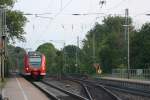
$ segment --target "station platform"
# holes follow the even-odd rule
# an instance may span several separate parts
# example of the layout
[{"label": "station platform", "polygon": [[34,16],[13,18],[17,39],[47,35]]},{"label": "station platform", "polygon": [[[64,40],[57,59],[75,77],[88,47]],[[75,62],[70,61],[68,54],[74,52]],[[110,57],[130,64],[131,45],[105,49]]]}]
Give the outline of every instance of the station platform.
[{"label": "station platform", "polygon": [[20,76],[14,73],[13,73],[10,78],[8,78],[5,86],[4,87],[2,91],[2,97],[5,98],[9,98],[6,100],[50,100],[49,98],[38,89],[29,82]]},{"label": "station platform", "polygon": [[123,81],[133,83],[137,83],[150,85],[150,80],[148,81],[149,80],[144,80],[132,79],[122,78],[108,77],[101,77],[101,79],[114,80],[119,81]]}]

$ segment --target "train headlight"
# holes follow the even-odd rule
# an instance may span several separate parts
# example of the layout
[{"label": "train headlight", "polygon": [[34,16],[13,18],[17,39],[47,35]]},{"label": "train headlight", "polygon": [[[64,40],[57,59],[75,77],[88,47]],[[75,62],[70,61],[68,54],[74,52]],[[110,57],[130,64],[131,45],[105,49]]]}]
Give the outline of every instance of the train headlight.
[{"label": "train headlight", "polygon": [[45,67],[42,67],[42,70],[45,70]]},{"label": "train headlight", "polygon": [[26,70],[28,71],[29,69],[27,66]]}]

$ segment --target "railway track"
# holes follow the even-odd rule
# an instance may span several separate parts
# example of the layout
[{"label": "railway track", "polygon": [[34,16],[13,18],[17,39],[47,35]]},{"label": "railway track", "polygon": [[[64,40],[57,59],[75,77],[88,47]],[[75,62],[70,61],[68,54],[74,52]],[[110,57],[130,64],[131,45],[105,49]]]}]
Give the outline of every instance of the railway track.
[{"label": "railway track", "polygon": [[[104,86],[88,83],[90,82],[80,81],[82,80],[70,79],[72,80],[69,79],[69,81],[71,81],[75,83],[77,83],[81,85],[81,88],[83,88],[82,91],[83,94],[82,95],[88,99],[86,100],[122,100],[119,98],[111,92],[103,87]],[[49,85],[52,85],[52,86],[58,88],[59,90],[59,88],[55,86],[57,85],[54,86],[51,84],[51,80],[48,79],[50,78],[46,78],[44,82],[43,80],[43,82]],[[68,80],[68,78],[66,79],[64,80]]]},{"label": "railway track", "polygon": [[122,100],[110,91],[108,90],[104,87],[102,85],[94,84],[90,82],[82,80],[74,79],[70,79],[69,77],[69,80],[76,82],[80,84],[81,84],[84,89],[86,93],[86,97],[87,96],[89,100]]},{"label": "railway track", "polygon": [[23,77],[36,87],[39,89],[51,99],[49,100],[90,100],[80,95],[74,93],[68,92],[70,91],[65,90],[62,88],[55,86],[51,84],[46,81],[33,81],[33,80],[22,75],[21,76]]},{"label": "railway track", "polygon": [[128,87],[124,87],[117,85],[119,86],[114,85],[116,86],[113,85],[104,83],[105,82],[95,81],[85,80],[83,81],[89,82],[95,84],[96,83],[102,85],[107,89],[109,90],[113,90],[122,92],[129,93],[135,95],[146,97],[150,97],[150,91],[145,90],[137,87],[137,88]]},{"label": "railway track", "polygon": [[146,97],[150,97],[150,92],[148,91],[147,91],[140,89],[136,89],[123,87],[110,85],[105,85],[104,84],[105,88],[112,90],[114,90],[122,92],[129,93],[135,95]]},{"label": "railway track", "polygon": [[99,85],[94,85],[89,83],[85,83],[85,82],[83,83],[87,85],[86,86],[91,95],[92,99],[90,100],[105,100],[103,99],[108,100],[122,100],[119,98],[111,92],[104,88],[103,86]]},{"label": "railway track", "polygon": [[59,87],[57,87],[49,83],[44,81],[39,81],[41,82],[32,82],[32,84],[33,84],[45,93],[51,98],[55,100],[89,100],[86,98],[81,96],[70,92],[63,89]]},{"label": "railway track", "polygon": [[[143,91],[141,90],[140,92],[133,89],[134,90],[130,90],[125,88],[117,87],[105,84],[100,82],[101,81],[90,80],[74,78],[72,78],[68,77],[70,78],[66,78],[63,80],[68,80],[73,82],[76,83],[80,84],[82,93],[77,94],[72,92],[71,87],[70,90],[63,87],[67,86],[64,83],[64,86],[58,86],[54,84],[51,84],[51,80],[48,78],[42,81],[38,82],[32,82],[32,83],[48,95],[53,100],[127,100],[123,98],[119,95],[120,93],[118,92],[122,92],[122,96],[124,94],[132,94],[136,96],[140,95],[144,97],[144,96],[149,97],[150,93],[141,92]],[[144,100],[146,100],[145,98]],[[117,92],[114,92],[115,91]]]}]

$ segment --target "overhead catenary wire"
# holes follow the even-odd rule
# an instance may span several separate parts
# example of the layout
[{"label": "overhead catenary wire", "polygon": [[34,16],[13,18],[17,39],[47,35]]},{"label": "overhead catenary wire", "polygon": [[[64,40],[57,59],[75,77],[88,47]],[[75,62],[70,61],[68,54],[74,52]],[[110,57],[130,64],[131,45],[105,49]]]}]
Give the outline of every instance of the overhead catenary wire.
[{"label": "overhead catenary wire", "polygon": [[[74,16],[80,16],[78,15],[83,16],[97,15],[106,15],[108,14],[97,12],[88,12],[86,13],[65,13],[61,15],[65,15]],[[44,16],[47,15],[52,15],[57,13],[40,13],[36,14],[32,13],[24,13],[23,15],[33,16],[38,17],[42,17],[40,18],[44,17],[42,18],[48,18],[52,19],[54,17]]]},{"label": "overhead catenary wire", "polygon": [[[68,5],[74,0],[70,0],[63,6],[65,7],[61,7],[60,11],[57,13],[47,12],[43,13],[33,14],[28,13],[25,15],[33,15],[38,18],[49,19],[50,19],[50,20],[46,28],[47,29],[53,20],[55,20],[57,16],[61,15],[59,14],[63,15],[67,15],[80,16],[84,16],[97,15],[103,15],[103,17],[111,14],[107,14],[98,12],[94,12],[80,13],[70,13],[66,14],[68,13],[64,14],[66,13],[61,14],[62,11],[67,7],[68,7]],[[115,7],[120,4],[124,1],[126,0],[122,0],[122,1],[118,3],[118,4],[113,7]],[[55,15],[51,17],[50,17],[46,15]]]},{"label": "overhead catenary wire", "polygon": [[[55,15],[51,21],[50,19],[50,23],[49,22],[45,30],[50,26],[48,25],[51,25],[52,21],[55,20],[58,15],[62,13],[61,12],[73,1],[71,0],[69,0],[63,8],[56,14]],[[44,33],[45,33],[45,32],[44,31]]]},{"label": "overhead catenary wire", "polygon": [[127,0],[121,0],[120,2],[113,6],[107,9],[106,9],[108,13],[109,10],[113,10],[119,7],[120,6],[122,6],[120,5],[126,1]]},{"label": "overhead catenary wire", "polygon": [[60,14],[61,14],[62,11],[74,0],[70,0],[70,2],[69,0],[63,8],[62,6],[62,9],[53,17],[55,18]]},{"label": "overhead catenary wire", "polygon": [[[59,14],[63,15],[69,15],[78,16],[76,15],[80,16],[78,15],[83,16],[97,15],[101,15],[102,14],[106,16],[108,15],[112,15],[113,14],[108,14],[109,10],[113,10],[119,7],[120,6],[122,6],[120,5],[126,1],[128,0],[121,0],[120,2],[113,6],[105,10],[108,11],[104,13],[94,12],[80,13],[64,13],[62,14],[60,13],[74,0],[69,0],[64,6],[64,8],[62,4],[60,5],[62,6],[59,12],[57,13],[50,12],[38,13],[24,13],[24,15],[32,15],[36,17],[36,18],[49,19],[53,20],[59,15],[61,15]],[[140,14],[133,15],[133,17],[140,16],[140,15],[144,15],[144,13],[138,13]],[[106,1],[104,0],[100,0],[100,2]],[[64,0],[61,0],[61,4],[63,1]],[[46,16],[48,15],[53,15],[51,16]]]},{"label": "overhead catenary wire", "polygon": [[149,16],[150,15],[150,11],[144,11],[146,12],[137,13],[134,15],[133,13],[133,17],[136,17],[144,15]]}]

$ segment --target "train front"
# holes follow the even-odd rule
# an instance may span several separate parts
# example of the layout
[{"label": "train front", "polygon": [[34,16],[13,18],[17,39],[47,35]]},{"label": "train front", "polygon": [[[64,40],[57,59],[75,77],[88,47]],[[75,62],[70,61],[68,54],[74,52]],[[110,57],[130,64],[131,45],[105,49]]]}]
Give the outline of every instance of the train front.
[{"label": "train front", "polygon": [[31,76],[35,79],[42,78],[46,75],[46,60],[44,55],[38,52],[28,52],[28,55],[27,55],[25,63],[26,63],[25,70],[26,75]]}]

